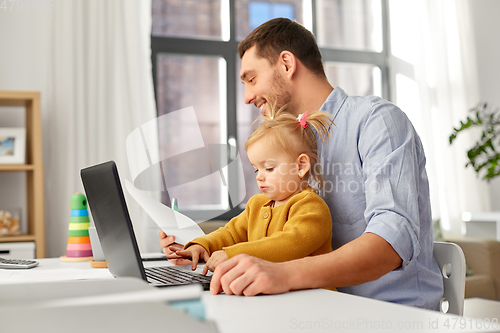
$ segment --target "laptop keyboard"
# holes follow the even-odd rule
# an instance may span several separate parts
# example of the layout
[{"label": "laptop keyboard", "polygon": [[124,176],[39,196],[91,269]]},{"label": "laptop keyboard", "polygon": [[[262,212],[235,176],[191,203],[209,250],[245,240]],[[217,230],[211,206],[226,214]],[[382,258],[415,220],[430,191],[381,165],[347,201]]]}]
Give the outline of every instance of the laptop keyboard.
[{"label": "laptop keyboard", "polygon": [[209,285],[211,280],[211,276],[204,276],[200,274],[182,270],[169,266],[162,266],[158,267],[151,267],[145,268],[145,272],[149,282],[157,284],[159,282],[163,284],[170,285],[180,285],[198,283]]}]

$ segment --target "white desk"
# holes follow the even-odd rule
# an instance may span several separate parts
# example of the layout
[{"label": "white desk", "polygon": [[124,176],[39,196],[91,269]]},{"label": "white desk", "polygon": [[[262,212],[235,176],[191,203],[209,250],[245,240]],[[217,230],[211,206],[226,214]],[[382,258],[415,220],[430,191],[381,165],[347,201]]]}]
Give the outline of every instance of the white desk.
[{"label": "white desk", "polygon": [[[443,314],[433,311],[419,309],[360,297],[337,292],[317,289],[313,290],[293,292],[278,295],[249,298],[230,296],[216,296],[208,294],[203,297],[207,310],[207,317],[217,322],[221,332],[235,332],[234,328],[240,326],[239,332],[295,332],[299,331],[374,332],[387,331],[406,332],[481,332],[474,327],[485,327],[482,323],[473,319]],[[499,323],[493,331],[500,331]],[[236,309],[245,309],[240,311]]]},{"label": "white desk", "polygon": [[[385,302],[324,290],[318,289],[268,296],[246,297],[222,295],[212,295],[206,291],[201,295],[205,306],[206,318],[214,322],[220,332],[295,332],[299,331],[372,332],[390,331],[403,332],[500,332],[498,323],[495,328],[484,329],[484,322]],[[60,309],[64,314],[66,324],[72,320],[71,315],[85,318],[85,329],[89,332],[97,332],[104,331],[104,326],[92,327],[93,320],[87,316],[100,316],[100,321],[120,315],[124,322],[131,321],[136,324],[128,324],[126,331],[121,328],[120,332],[142,332],[146,327],[155,324],[157,328],[162,327],[164,332],[177,325],[167,319],[168,308],[160,309],[147,302],[136,303],[136,308],[122,308],[120,304],[105,307],[81,308],[73,312],[71,308]],[[64,263],[56,259],[40,259],[40,266],[34,270],[51,270],[72,267],[78,267],[82,269],[92,269],[88,263]],[[48,324],[52,312],[39,309],[32,314],[41,321],[38,331],[45,332],[47,328],[53,331],[77,332],[67,327],[43,326]],[[14,316],[18,310],[0,306],[0,317],[10,315]],[[145,262],[145,266],[164,265],[165,261],[159,262]],[[137,331],[137,323],[144,325],[143,321],[147,322],[143,330]],[[87,281],[89,286],[96,281]]]}]

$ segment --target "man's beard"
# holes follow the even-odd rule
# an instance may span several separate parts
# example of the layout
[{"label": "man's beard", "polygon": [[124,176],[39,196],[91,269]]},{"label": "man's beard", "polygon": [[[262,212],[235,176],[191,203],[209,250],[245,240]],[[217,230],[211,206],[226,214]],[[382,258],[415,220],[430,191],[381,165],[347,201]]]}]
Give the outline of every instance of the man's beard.
[{"label": "man's beard", "polygon": [[290,102],[292,98],[291,94],[286,88],[285,82],[279,74],[277,70],[275,70],[273,76],[273,83],[270,90],[268,94],[269,98],[267,100],[269,104],[274,105],[275,109],[279,109],[285,105],[290,106]]}]

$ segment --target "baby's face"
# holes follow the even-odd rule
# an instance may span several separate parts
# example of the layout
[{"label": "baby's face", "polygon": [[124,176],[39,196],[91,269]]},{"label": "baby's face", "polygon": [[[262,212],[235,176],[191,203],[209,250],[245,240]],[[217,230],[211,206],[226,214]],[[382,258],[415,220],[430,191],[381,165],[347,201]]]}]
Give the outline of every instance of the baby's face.
[{"label": "baby's face", "polygon": [[298,173],[298,160],[279,148],[271,145],[268,139],[264,137],[255,142],[248,147],[247,154],[251,163],[255,170],[257,183],[261,191],[269,199],[275,201],[275,207],[285,203],[293,195],[300,192],[300,186],[301,180]]}]

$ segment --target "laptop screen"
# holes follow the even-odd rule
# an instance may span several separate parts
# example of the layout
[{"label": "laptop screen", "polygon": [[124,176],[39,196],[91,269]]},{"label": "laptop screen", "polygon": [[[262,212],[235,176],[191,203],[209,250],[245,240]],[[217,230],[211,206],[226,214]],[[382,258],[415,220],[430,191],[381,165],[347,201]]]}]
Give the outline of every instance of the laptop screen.
[{"label": "laptop screen", "polygon": [[81,177],[87,199],[89,206],[107,264],[110,271],[115,277],[135,277],[146,280],[146,278],[133,228],[115,163],[112,161],[89,167],[81,170]]}]

